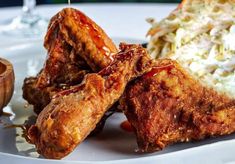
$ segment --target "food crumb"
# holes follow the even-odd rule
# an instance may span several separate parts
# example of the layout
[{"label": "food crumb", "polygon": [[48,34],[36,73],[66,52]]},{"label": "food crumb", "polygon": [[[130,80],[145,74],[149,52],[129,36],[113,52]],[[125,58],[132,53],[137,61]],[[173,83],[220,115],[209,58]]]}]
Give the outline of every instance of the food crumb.
[{"label": "food crumb", "polygon": [[29,103],[25,103],[24,108],[28,108],[29,107]]},{"label": "food crumb", "polygon": [[133,130],[132,126],[129,122],[128,120],[124,121],[120,124],[120,127],[124,130],[128,132],[133,132]]}]

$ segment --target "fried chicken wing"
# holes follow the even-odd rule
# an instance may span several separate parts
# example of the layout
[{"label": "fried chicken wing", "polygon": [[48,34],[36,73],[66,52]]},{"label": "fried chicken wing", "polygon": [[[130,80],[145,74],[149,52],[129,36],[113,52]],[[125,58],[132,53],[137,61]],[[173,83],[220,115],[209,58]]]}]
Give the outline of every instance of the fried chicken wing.
[{"label": "fried chicken wing", "polygon": [[[70,8],[66,8],[61,11],[53,17],[49,25],[47,34],[45,37],[44,47],[48,50],[48,58],[46,62],[43,70],[39,76],[38,84],[37,85],[41,87],[44,87],[54,82],[54,81],[63,67],[63,66],[68,64],[67,58],[71,60],[77,56],[81,56],[94,72],[96,72],[108,65],[112,60],[112,54],[117,52],[117,48],[112,41],[99,26],[88,17],[81,12],[75,9]],[[74,55],[67,57],[74,50]]]},{"label": "fried chicken wing", "polygon": [[50,102],[53,95],[62,90],[67,89],[72,86],[80,83],[83,79],[85,74],[92,72],[96,72],[109,65],[112,60],[112,54],[117,52],[117,48],[112,41],[98,25],[80,11],[70,8],[65,8],[52,18],[49,24],[47,33],[45,37],[44,45],[48,52],[48,55],[43,68],[39,74],[35,77],[26,78],[24,82],[23,91],[23,96],[29,103],[34,105],[34,111],[39,114],[45,106]]},{"label": "fried chicken wing", "polygon": [[29,129],[29,137],[34,145],[35,144],[38,152],[47,158],[53,158],[60,159],[68,154],[89,135],[103,116],[106,111],[117,101],[124,91],[127,83],[134,78],[141,75],[145,72],[150,70],[152,63],[145,49],[140,46],[134,45],[129,45],[121,44],[120,47],[121,51],[116,55],[114,57],[114,61],[107,67],[102,70],[98,73],[93,73],[86,75],[83,81],[80,85],[72,87],[72,88],[58,93],[49,104],[39,115],[36,124]]},{"label": "fried chicken wing", "polygon": [[200,140],[208,137],[212,137],[224,135],[232,133],[235,131],[235,100],[227,96],[217,92],[191,77],[177,62],[168,59],[158,60],[157,62],[150,72],[147,73],[128,84],[124,94],[120,101],[123,110],[134,130],[136,134],[139,148],[141,152],[150,152],[160,150],[167,146],[167,145],[179,142],[188,142],[192,140]]}]

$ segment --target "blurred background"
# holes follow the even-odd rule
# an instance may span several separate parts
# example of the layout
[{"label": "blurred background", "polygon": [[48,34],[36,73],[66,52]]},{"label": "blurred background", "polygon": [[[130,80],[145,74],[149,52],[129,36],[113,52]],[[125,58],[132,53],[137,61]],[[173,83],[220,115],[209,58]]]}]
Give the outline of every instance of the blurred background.
[{"label": "blurred background", "polygon": [[[151,3],[176,3],[182,1],[180,0],[115,0],[111,1],[103,0],[71,0],[71,3],[84,3],[88,2],[89,3],[110,2],[108,3],[113,2],[111,3],[120,2],[130,3],[132,2]],[[21,6],[23,4],[23,0],[0,0],[0,7],[18,6]],[[69,1],[67,0],[37,0],[37,4],[53,4],[66,3]]]}]

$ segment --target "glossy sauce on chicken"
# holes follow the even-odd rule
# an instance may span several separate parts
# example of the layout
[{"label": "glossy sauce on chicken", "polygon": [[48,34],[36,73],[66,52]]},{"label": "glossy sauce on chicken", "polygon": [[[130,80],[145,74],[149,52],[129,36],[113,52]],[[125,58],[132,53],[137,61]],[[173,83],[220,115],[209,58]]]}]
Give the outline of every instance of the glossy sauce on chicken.
[{"label": "glossy sauce on chicken", "polygon": [[98,50],[102,52],[101,53],[105,54],[108,58],[112,59],[112,55],[115,53],[110,47],[109,48],[105,42],[96,26],[89,20],[87,18],[83,13],[79,12],[75,13],[74,12],[74,17],[77,22],[79,22],[80,26],[85,30],[87,30],[93,41],[96,45],[97,49],[100,49]]},{"label": "glossy sauce on chicken", "polygon": [[142,79],[154,77],[155,76],[160,72],[164,70],[168,72],[175,66],[171,64],[164,66],[154,67],[151,69],[152,70],[142,76],[144,78]]}]

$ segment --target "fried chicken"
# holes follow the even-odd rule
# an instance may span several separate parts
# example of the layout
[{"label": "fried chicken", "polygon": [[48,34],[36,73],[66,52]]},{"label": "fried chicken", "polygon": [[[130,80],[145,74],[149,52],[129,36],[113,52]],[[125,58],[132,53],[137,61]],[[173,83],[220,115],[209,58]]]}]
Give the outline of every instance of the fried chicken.
[{"label": "fried chicken", "polygon": [[150,72],[147,73],[128,84],[124,94],[120,101],[121,106],[124,112],[132,126],[136,134],[138,143],[139,150],[142,152],[151,152],[163,149],[168,145],[179,142],[188,142],[194,140],[201,140],[209,137],[213,137],[230,134],[235,132],[235,100],[223,94],[221,94],[208,87],[203,83],[196,80],[190,75],[175,61],[167,59],[163,59],[157,61],[157,62]]},{"label": "fried chicken", "polygon": [[45,62],[44,67],[39,74],[35,77],[26,78],[24,82],[23,91],[23,96],[30,104],[34,105],[34,111],[39,114],[45,106],[50,102],[53,95],[62,90],[67,89],[72,86],[80,83],[83,79],[84,75],[90,72],[96,72],[109,65],[112,60],[112,54],[116,53],[117,49],[112,41],[98,25],[80,11],[70,8],[66,8],[61,11],[52,18],[49,24],[48,30],[45,38],[44,45],[48,52],[48,56]]},{"label": "fried chicken", "polygon": [[48,57],[43,70],[39,77],[37,86],[44,87],[51,83],[55,82],[55,80],[61,70],[68,61],[66,61],[68,55],[66,54],[69,50],[69,59],[72,60],[78,56],[85,60],[85,64],[86,62],[94,72],[96,72],[110,64],[112,60],[112,54],[117,52],[116,46],[114,45],[112,41],[99,26],[88,17],[81,12],[77,10],[70,8],[64,9],[53,17],[49,25],[47,34],[45,37],[44,47],[49,51]]},{"label": "fried chicken", "polygon": [[54,96],[53,100],[49,104],[39,115],[36,124],[29,129],[29,137],[32,143],[36,145],[37,151],[46,158],[53,158],[60,159],[67,155],[90,134],[90,132],[94,129],[105,113],[119,98],[123,93],[127,83],[134,78],[141,75],[145,72],[150,70],[152,63],[145,49],[140,46],[134,45],[129,45],[121,44],[120,47],[121,51],[114,56],[114,61],[107,67],[102,70],[98,73],[93,73],[86,75],[83,81],[80,85],[72,87],[71,89],[63,91]]}]

